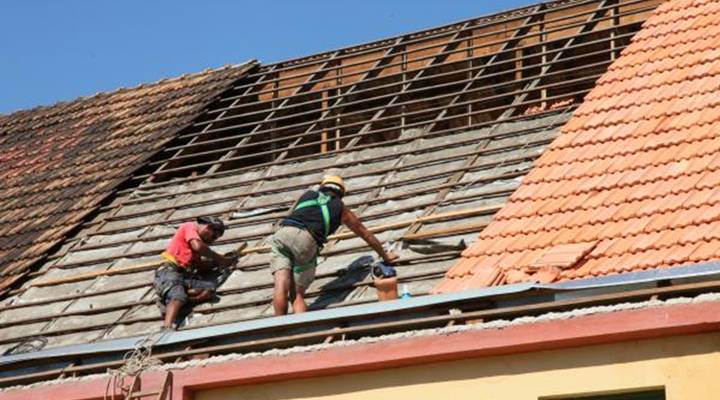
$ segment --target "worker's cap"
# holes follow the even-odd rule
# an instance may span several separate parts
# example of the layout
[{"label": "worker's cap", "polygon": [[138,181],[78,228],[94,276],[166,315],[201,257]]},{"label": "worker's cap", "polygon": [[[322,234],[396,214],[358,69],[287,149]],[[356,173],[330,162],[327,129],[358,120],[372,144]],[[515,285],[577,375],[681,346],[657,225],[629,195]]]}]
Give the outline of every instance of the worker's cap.
[{"label": "worker's cap", "polygon": [[211,227],[219,236],[222,236],[225,230],[225,226],[223,222],[219,217],[213,216],[203,216],[196,219],[197,223],[207,225]]},{"label": "worker's cap", "polygon": [[346,190],[346,186],[343,180],[340,176],[332,175],[325,175],[320,185],[322,189],[323,188],[334,190],[340,194],[340,195],[344,195]]}]

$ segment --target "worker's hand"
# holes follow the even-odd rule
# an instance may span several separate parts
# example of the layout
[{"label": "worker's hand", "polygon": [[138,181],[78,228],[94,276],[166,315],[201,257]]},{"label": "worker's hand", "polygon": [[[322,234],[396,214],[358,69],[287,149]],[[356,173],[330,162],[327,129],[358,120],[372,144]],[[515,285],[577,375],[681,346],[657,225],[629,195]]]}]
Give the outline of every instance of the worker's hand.
[{"label": "worker's hand", "polygon": [[223,263],[222,267],[226,268],[229,267],[236,265],[239,259],[237,255],[233,254],[231,255],[227,255],[223,256]]},{"label": "worker's hand", "polygon": [[393,252],[386,252],[384,257],[383,258],[383,262],[384,260],[385,264],[393,264],[399,257],[400,256]]}]

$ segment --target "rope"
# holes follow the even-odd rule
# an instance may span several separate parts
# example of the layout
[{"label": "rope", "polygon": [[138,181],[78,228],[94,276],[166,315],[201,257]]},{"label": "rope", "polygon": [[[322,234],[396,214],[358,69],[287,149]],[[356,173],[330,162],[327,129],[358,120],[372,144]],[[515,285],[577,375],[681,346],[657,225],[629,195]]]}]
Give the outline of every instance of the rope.
[{"label": "rope", "polygon": [[108,400],[118,398],[127,398],[131,393],[139,377],[145,370],[162,364],[160,360],[152,358],[152,348],[159,342],[171,331],[167,329],[163,329],[156,338],[152,338],[157,334],[153,333],[142,339],[138,340],[133,349],[125,353],[123,357],[123,365],[117,369],[108,369],[107,372],[110,376],[105,390],[104,400]]},{"label": "rope", "polygon": [[41,335],[25,339],[23,341],[7,350],[3,355],[12,355],[25,353],[36,352],[42,350],[48,343],[48,339]]}]

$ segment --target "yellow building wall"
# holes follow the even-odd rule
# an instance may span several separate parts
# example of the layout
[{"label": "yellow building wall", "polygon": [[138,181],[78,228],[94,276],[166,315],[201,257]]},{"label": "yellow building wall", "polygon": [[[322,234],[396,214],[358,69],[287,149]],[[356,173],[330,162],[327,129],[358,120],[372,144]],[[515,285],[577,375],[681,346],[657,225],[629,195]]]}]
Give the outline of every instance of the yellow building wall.
[{"label": "yellow building wall", "polygon": [[[223,400],[232,399],[255,400],[288,399],[357,400],[377,399],[502,400],[534,400],[549,398],[561,398],[566,395],[623,391],[629,389],[665,387],[668,400],[703,400],[720,399],[720,333],[647,340],[520,354],[472,359],[374,371],[209,390],[194,394],[196,400]],[[440,338],[437,345],[443,345]]]}]

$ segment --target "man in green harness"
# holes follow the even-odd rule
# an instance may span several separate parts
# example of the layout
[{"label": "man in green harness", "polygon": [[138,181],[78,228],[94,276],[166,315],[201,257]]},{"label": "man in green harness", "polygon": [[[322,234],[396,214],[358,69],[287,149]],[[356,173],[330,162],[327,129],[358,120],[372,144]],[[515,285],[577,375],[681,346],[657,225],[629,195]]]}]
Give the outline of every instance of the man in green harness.
[{"label": "man in green harness", "polygon": [[396,254],[386,252],[374,234],[367,229],[356,215],[345,206],[342,200],[346,187],[340,176],[325,176],[318,191],[306,191],[296,202],[289,216],[282,220],[279,228],[273,236],[271,246],[273,254],[270,264],[271,271],[274,277],[274,290],[273,307],[276,315],[285,315],[288,311],[288,302],[292,302],[294,313],[306,312],[307,308],[304,297],[305,291],[314,280],[318,254],[330,235],[335,232],[342,223],[368,243],[387,264],[397,258]]}]

